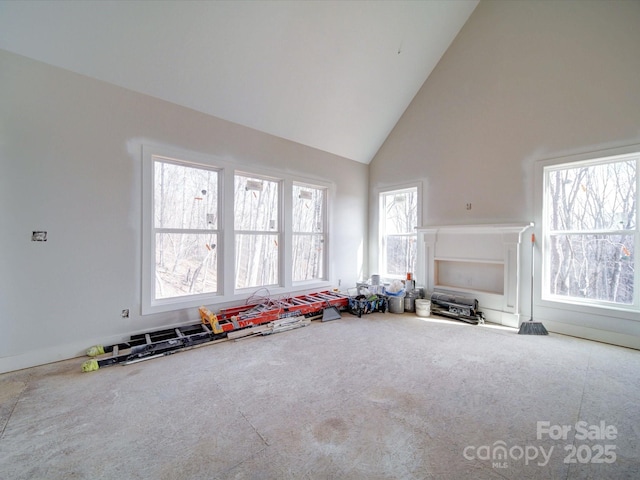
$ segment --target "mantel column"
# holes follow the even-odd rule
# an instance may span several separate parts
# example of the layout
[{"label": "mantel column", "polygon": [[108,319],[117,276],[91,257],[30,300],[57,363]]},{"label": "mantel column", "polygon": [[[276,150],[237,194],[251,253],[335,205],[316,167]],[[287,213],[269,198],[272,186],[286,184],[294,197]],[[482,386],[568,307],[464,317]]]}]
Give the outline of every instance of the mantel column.
[{"label": "mantel column", "polygon": [[437,231],[425,230],[418,231],[419,237],[419,244],[417,264],[418,264],[421,271],[417,271],[417,277],[418,283],[423,283],[425,287],[425,294],[433,291],[435,284],[435,250],[437,238]]}]

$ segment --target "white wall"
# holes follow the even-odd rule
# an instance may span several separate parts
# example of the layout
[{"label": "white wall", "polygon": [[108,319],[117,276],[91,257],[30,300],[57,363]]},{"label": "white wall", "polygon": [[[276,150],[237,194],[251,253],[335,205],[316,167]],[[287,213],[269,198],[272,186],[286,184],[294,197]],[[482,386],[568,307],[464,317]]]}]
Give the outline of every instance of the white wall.
[{"label": "white wall", "polygon": [[[333,229],[332,280],[342,279],[342,286],[354,285],[361,276],[366,253],[365,244],[367,221],[367,166],[75,74],[0,50],[0,372],[77,356],[94,343],[113,343],[127,338],[130,334],[165,326],[198,321],[197,309],[141,317],[140,312],[141,278],[141,143],[149,142],[216,156],[243,165],[257,164],[334,184],[336,192]],[[47,230],[49,239],[46,243],[30,242],[32,230]],[[124,320],[119,313],[129,307],[132,316]]]},{"label": "white wall", "polygon": [[[526,222],[535,220],[534,195],[534,174],[536,161],[576,153],[640,143],[640,1],[482,1],[424,85],[370,165],[370,188],[372,192],[387,186],[421,179],[424,187],[423,225]],[[539,319],[553,324],[557,331],[600,338],[619,343],[628,340],[639,346],[640,327],[638,322],[609,316],[589,319],[589,327],[594,333],[578,328],[583,320],[574,312],[547,309]],[[376,198],[370,197],[370,268],[377,267]],[[524,283],[522,303],[528,305],[528,283]],[[530,257],[524,257],[525,268]]]}]

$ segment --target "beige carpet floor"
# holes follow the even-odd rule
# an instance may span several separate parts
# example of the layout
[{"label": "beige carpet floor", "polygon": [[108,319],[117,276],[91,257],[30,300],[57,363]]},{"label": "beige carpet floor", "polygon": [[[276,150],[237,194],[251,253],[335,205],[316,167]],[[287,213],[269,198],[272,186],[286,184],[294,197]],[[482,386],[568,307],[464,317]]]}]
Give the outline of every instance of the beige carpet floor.
[{"label": "beige carpet floor", "polygon": [[114,366],[83,374],[80,369],[82,358],[0,375],[0,479],[423,479],[637,479],[640,471],[640,352],[560,335],[520,336],[514,330],[487,325],[474,326],[455,321],[387,313],[356,317],[345,313],[341,319],[269,336],[220,343],[126,366]]}]

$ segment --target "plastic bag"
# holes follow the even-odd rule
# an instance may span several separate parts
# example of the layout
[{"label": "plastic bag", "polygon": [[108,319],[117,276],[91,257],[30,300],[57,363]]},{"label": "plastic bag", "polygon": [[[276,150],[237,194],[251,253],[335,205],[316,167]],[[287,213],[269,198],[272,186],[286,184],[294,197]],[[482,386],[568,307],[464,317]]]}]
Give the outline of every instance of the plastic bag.
[{"label": "plastic bag", "polygon": [[400,297],[405,295],[404,285],[401,281],[397,280],[395,280],[391,282],[391,284],[387,287],[385,287],[385,293],[390,296]]}]

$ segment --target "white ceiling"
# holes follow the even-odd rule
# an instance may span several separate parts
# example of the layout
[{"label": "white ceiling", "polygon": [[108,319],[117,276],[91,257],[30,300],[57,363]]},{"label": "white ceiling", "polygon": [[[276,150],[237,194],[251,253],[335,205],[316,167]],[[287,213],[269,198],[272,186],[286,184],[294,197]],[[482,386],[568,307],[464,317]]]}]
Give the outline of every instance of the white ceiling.
[{"label": "white ceiling", "polygon": [[214,116],[363,163],[369,163],[476,6],[479,0],[347,1],[0,1],[0,48],[158,98],[182,105]]}]

